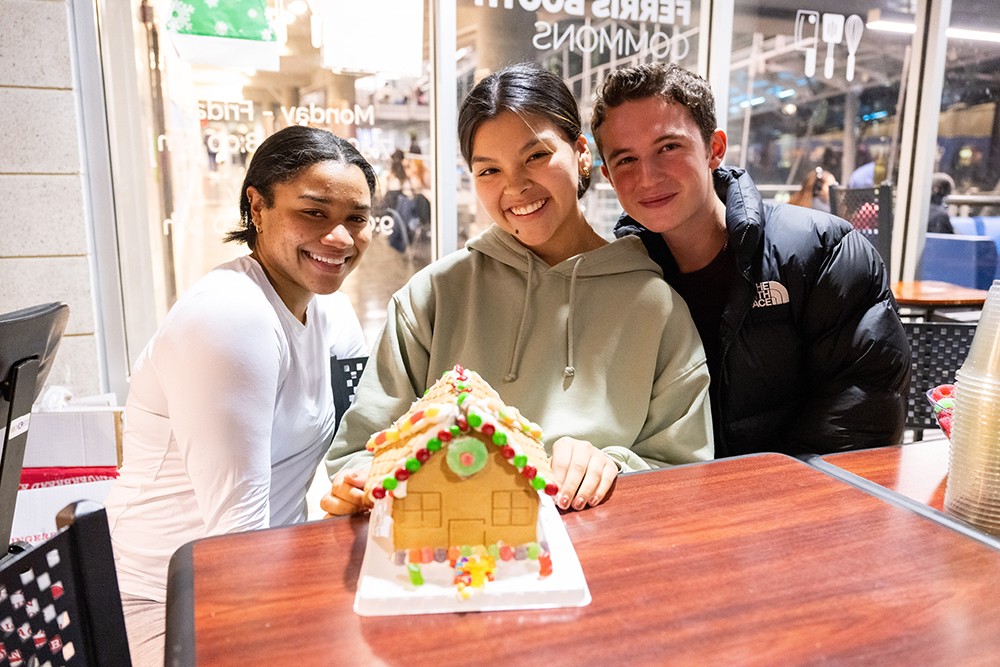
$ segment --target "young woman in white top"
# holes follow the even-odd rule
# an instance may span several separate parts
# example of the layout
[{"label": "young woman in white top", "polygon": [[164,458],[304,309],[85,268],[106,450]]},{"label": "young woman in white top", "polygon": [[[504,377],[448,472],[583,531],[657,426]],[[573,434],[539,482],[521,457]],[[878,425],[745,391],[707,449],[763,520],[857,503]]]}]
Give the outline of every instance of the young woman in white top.
[{"label": "young woman in white top", "polygon": [[215,268],[187,291],[173,307],[135,365],[125,411],[122,470],[106,502],[131,649],[136,664],[162,664],[167,569],[171,555],[182,545],[196,538],[304,521],[306,514],[305,494],[335,429],[329,356],[352,357],[366,352],[360,324],[346,296],[335,293],[363,255],[371,240],[369,217],[376,180],[372,168],[352,145],[324,130],[295,126],[276,132],[258,147],[241,188],[241,226],[225,239],[248,244],[251,254]]}]

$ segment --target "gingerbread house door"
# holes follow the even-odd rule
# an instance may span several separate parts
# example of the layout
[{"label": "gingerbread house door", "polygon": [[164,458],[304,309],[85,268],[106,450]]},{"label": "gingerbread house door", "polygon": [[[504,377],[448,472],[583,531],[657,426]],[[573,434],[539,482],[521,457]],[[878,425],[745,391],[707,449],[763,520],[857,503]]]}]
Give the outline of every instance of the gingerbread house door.
[{"label": "gingerbread house door", "polygon": [[485,544],[485,521],[481,519],[452,519],[448,521],[449,535],[449,544],[458,546],[467,545],[481,545]]}]

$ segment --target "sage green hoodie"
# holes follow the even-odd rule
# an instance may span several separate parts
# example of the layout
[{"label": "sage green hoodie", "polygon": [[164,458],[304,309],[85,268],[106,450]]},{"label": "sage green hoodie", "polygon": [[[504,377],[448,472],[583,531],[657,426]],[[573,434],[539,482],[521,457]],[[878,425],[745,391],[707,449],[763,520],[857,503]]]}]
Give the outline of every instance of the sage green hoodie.
[{"label": "sage green hoodie", "polygon": [[547,448],[564,435],[591,442],[611,457],[623,472],[713,459],[711,411],[708,397],[709,375],[701,342],[684,301],[663,281],[659,267],[649,258],[639,238],[629,236],[551,267],[495,224],[466,246],[417,272],[393,297],[388,307],[387,321],[361,379],[353,406],[346,413],[325,460],[331,477],[342,467],[361,467],[371,464],[364,449],[370,435],[389,426],[443,374],[458,364],[479,373],[508,403],[541,426]]}]

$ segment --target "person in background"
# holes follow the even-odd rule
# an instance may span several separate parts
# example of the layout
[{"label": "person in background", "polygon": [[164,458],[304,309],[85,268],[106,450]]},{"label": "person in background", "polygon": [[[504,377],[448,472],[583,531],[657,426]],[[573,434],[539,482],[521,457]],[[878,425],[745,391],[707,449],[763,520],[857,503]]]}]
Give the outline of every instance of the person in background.
[{"label": "person in background", "polygon": [[954,180],[946,173],[938,172],[933,174],[927,232],[932,233],[954,234],[954,229],[950,217],[947,204],[945,200],[952,192],[954,188]]},{"label": "person in background", "polygon": [[389,303],[387,320],[360,382],[354,403],[345,415],[326,459],[333,486],[320,505],[330,514],[358,513],[368,505],[362,492],[372,459],[364,450],[370,436],[393,422],[445,372],[458,364],[479,373],[504,399],[542,427],[559,491],[557,506],[577,510],[602,503],[618,472],[712,459],[708,369],[698,334],[682,301],[666,284],[636,238],[606,241],[588,224],[579,201],[589,186],[592,160],[575,99],[561,78],[535,65],[520,64],[495,72],[478,83],[461,105],[458,122],[461,151],[472,173],[478,200],[495,223],[466,246],[417,272]]},{"label": "person in background", "polygon": [[831,172],[825,170],[821,167],[817,167],[806,176],[799,191],[790,196],[788,203],[830,213],[830,186],[837,185],[837,181]]},{"label": "person in background", "polygon": [[910,351],[882,261],[870,243],[847,222],[825,213],[796,206],[765,204],[747,172],[722,166],[728,138],[716,125],[714,98],[706,80],[677,66],[655,63],[617,69],[606,76],[596,96],[591,127],[604,164],[602,168],[625,211],[614,232],[619,237],[637,236],[691,309],[709,359],[717,457],[761,452],[818,453],[895,444],[901,439],[909,383]]},{"label": "person in background", "polygon": [[276,132],[259,146],[246,173],[240,196],[241,225],[226,240],[246,243],[252,253],[213,269],[179,299],[136,362],[125,410],[123,466],[106,502],[130,646],[135,665],[163,665],[167,563],[177,548],[197,538],[305,521],[306,492],[335,431],[329,356],[352,357],[367,353],[360,324],[346,296],[335,293],[361,259],[372,237],[369,219],[376,181],[373,169],[350,143],[324,130],[295,126]]}]

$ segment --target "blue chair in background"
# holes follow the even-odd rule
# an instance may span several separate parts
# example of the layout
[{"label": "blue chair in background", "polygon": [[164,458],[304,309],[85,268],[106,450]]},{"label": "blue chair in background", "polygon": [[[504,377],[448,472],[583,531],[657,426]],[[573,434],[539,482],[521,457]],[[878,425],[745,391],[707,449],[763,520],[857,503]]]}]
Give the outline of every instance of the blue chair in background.
[{"label": "blue chair in background", "polygon": [[935,280],[980,289],[989,289],[997,273],[998,267],[997,245],[991,237],[956,234],[938,234],[928,233],[926,237],[925,245],[917,275],[919,280]]},{"label": "blue chair in background", "polygon": [[955,234],[966,235],[982,235],[982,229],[978,227],[974,218],[966,216],[953,216],[950,219]]}]

